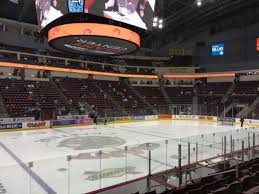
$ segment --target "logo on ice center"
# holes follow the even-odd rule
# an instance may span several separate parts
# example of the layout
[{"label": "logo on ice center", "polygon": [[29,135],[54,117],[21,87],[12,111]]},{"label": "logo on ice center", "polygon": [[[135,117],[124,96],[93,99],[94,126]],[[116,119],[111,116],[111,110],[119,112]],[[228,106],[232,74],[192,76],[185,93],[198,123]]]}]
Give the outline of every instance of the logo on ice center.
[{"label": "logo on ice center", "polygon": [[220,44],[213,44],[212,47],[212,56],[223,56],[224,54],[224,44],[222,43]]}]

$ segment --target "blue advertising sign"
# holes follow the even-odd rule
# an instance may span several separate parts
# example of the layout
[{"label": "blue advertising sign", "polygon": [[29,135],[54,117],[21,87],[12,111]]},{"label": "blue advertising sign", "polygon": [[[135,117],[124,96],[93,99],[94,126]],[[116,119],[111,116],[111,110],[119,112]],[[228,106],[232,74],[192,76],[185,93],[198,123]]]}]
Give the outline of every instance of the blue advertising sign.
[{"label": "blue advertising sign", "polygon": [[0,124],[0,129],[15,129],[22,128],[22,123],[11,123],[7,124]]},{"label": "blue advertising sign", "polygon": [[57,126],[68,125],[74,125],[75,124],[75,120],[55,120],[57,121],[53,121],[53,126]]},{"label": "blue advertising sign", "polygon": [[218,121],[231,122],[235,122],[235,118],[223,117],[218,117]]},{"label": "blue advertising sign", "polygon": [[212,44],[212,56],[223,56],[224,54],[224,43],[219,43],[221,44]]}]

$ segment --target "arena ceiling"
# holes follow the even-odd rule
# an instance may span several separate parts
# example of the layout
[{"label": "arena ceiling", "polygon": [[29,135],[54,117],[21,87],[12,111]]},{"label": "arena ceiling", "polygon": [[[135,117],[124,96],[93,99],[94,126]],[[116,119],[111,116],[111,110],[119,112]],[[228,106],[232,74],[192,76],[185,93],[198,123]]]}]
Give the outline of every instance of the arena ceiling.
[{"label": "arena ceiling", "polygon": [[[161,44],[175,40],[180,39],[182,40],[194,33],[199,31],[203,26],[208,26],[213,30],[218,30],[222,28],[223,20],[229,20],[228,23],[224,23],[225,26],[239,26],[248,25],[248,23],[259,22],[259,0],[157,0],[157,6],[156,15],[164,19],[164,26],[163,30],[158,30],[154,33],[159,35],[154,39]],[[34,0],[1,0],[0,15],[1,18],[5,18],[33,24],[37,24],[35,9]],[[202,5],[197,7],[197,1],[201,1]],[[146,42],[146,46],[151,42],[149,37]]]},{"label": "arena ceiling", "polygon": [[[210,30],[212,34],[231,28],[243,28],[252,24],[259,22],[259,0],[159,0],[157,8],[157,15],[164,18],[165,25],[163,30],[158,30],[153,34],[158,35],[153,38],[153,36],[147,38],[146,43],[150,42],[150,39],[155,40],[157,44],[155,44],[158,49],[160,46],[172,41],[178,42],[182,42],[193,36],[195,34],[200,32],[204,30]],[[197,6],[198,1],[202,2],[202,6]]]},{"label": "arena ceiling", "polygon": [[[238,11],[243,8],[246,8],[250,6],[259,6],[259,0],[157,0],[157,9],[156,14],[160,17],[164,18],[165,26],[164,30],[170,30],[177,29],[179,26],[186,25],[200,24],[208,22],[225,15],[231,13]],[[33,24],[37,24],[35,9],[34,0],[1,0],[0,17],[5,18],[17,20],[23,22],[27,22]],[[201,1],[202,5],[197,7],[197,1]]]},{"label": "arena ceiling", "polygon": [[[232,14],[236,12],[241,13],[240,10],[252,6],[259,5],[259,0],[162,0],[158,1],[158,10],[157,14],[164,18],[166,25],[166,30],[171,29],[175,29],[183,25],[189,26],[194,24],[199,25],[207,22],[212,21],[228,14]],[[201,2],[201,6],[197,6],[197,2]]]},{"label": "arena ceiling", "polygon": [[37,20],[35,8],[34,0],[1,0],[0,14],[0,18],[3,18],[10,19],[22,22],[33,24],[37,24]]}]

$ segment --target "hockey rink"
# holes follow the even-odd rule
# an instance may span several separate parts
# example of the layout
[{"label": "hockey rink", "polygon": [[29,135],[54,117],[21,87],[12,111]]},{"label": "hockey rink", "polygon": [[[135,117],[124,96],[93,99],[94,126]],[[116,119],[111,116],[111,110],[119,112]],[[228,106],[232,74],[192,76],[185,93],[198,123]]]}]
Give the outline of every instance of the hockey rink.
[{"label": "hockey rink", "polygon": [[[230,131],[238,131],[239,126],[227,126],[219,125],[215,122],[183,121],[149,121],[147,122],[141,122],[92,126],[73,127],[38,130],[0,133],[0,194],[15,194],[19,193],[28,194],[81,194],[107,187],[113,185],[145,176],[148,172],[148,152],[147,143],[150,143],[149,148],[152,152],[152,173],[158,172],[172,168],[177,165],[178,160],[177,155],[179,142],[184,141],[189,137],[193,141],[192,148],[195,142],[202,144],[200,151],[202,151],[198,159],[204,159],[221,153],[220,144],[217,148],[216,142],[221,142],[222,136],[213,135],[213,138],[208,138],[202,143],[200,139],[194,140],[202,134],[205,136],[215,133],[226,133]],[[185,152],[186,148],[183,142],[183,165],[186,161]],[[240,137],[241,139],[242,134],[238,133]]]}]

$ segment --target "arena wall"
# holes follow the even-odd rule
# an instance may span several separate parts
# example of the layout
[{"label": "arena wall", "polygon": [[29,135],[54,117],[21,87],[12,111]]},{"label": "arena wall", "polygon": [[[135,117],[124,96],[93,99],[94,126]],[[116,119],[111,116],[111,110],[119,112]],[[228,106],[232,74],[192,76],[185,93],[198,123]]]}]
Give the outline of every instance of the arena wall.
[{"label": "arena wall", "polygon": [[[72,127],[88,125],[92,125],[95,124],[93,119],[85,117],[87,115],[74,115],[74,117],[69,117],[65,116],[61,117],[57,120],[49,121],[35,121],[33,117],[17,118],[4,118],[0,119],[0,132],[14,131],[21,130],[25,130],[40,129],[49,128]],[[221,121],[230,122],[234,124],[240,124],[240,118],[230,118],[210,116],[198,115],[179,115],[164,114],[160,115],[151,115],[137,116],[115,117],[101,117],[97,118],[97,125],[110,124],[119,123],[140,122],[149,121],[170,120],[194,121],[214,122],[218,122]],[[253,119],[245,119],[244,124],[249,127],[259,126],[259,120]]]},{"label": "arena wall", "polygon": [[[258,69],[258,54],[256,51],[256,37],[259,37],[258,30],[259,24],[257,24],[247,27],[243,29],[237,28],[226,31],[211,34],[210,29],[199,33],[199,34],[188,37],[188,39],[183,42],[180,41],[176,42],[172,42],[156,51],[162,53],[168,53],[170,49],[175,48],[182,48],[186,51],[190,51],[193,56],[193,64],[196,64],[200,67],[205,68],[208,72],[227,71],[245,70],[254,69]],[[214,43],[225,43],[225,51],[224,56],[218,57],[211,57],[211,45]],[[197,44],[199,43],[204,43],[201,45]]]},{"label": "arena wall", "polygon": [[[141,78],[130,78],[130,81],[133,82],[139,82],[139,83],[144,80]],[[155,79],[145,79],[145,83],[147,81],[152,81],[153,83],[153,85],[158,85],[158,79],[153,80]]]},{"label": "arena wall", "polygon": [[240,77],[240,81],[258,81],[259,79],[259,75],[249,75],[247,76],[242,76]]},{"label": "arena wall", "polygon": [[93,79],[100,80],[114,81],[119,81],[119,77],[115,77],[105,76],[94,75],[93,78]]},{"label": "arena wall", "polygon": [[11,76],[14,69],[15,68],[7,67],[9,68],[5,67],[0,67],[0,71],[2,75],[0,76],[5,78],[6,77],[7,77]]},{"label": "arena wall", "polygon": [[226,77],[224,78],[207,78],[207,82],[209,83],[213,83],[228,82],[234,82],[234,78],[232,77]]},{"label": "arena wall", "polygon": [[56,72],[52,71],[51,74],[52,77],[67,77],[72,78],[87,79],[88,77],[88,75],[86,74],[69,73],[60,72]]}]

